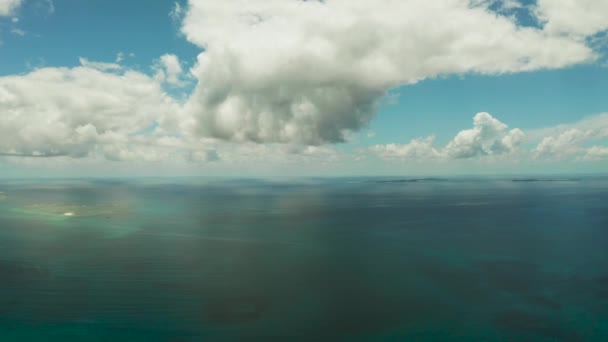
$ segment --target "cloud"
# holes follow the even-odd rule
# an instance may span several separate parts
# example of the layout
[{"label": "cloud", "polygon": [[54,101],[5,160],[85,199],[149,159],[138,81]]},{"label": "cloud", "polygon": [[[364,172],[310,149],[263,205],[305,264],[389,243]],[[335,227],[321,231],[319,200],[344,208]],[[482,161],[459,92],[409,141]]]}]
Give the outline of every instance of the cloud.
[{"label": "cloud", "polygon": [[438,158],[442,158],[443,154],[433,146],[435,138],[434,136],[421,139],[415,139],[406,144],[394,144],[376,145],[370,148],[371,152],[385,159],[393,160],[397,159],[414,160],[418,160]]},{"label": "cloud", "polygon": [[507,125],[492,117],[489,113],[482,112],[475,115],[473,120],[474,128],[461,131],[443,148],[434,147],[435,137],[431,136],[423,139],[415,139],[407,144],[395,144],[377,145],[370,148],[371,152],[385,159],[402,159],[413,160],[436,159],[464,159],[490,156],[509,155],[518,152],[525,135],[522,130],[516,128],[509,131]]},{"label": "cloud", "polygon": [[518,26],[512,18],[497,15],[483,6],[474,6],[466,0],[419,1],[388,0],[379,5],[375,0],[290,1],[278,0],[224,1],[190,0],[181,30],[189,41],[204,49],[193,72],[200,82],[186,107],[186,115],[192,118],[184,128],[198,135],[236,141],[318,144],[343,142],[347,133],[363,129],[374,116],[377,102],[392,88],[441,75],[470,73],[497,74],[563,67],[594,60],[597,56],[583,41],[568,36],[548,34],[540,29]]},{"label": "cloud", "polygon": [[0,157],[12,157],[25,158],[23,157],[32,158],[49,158],[62,157],[66,157],[67,155],[63,153],[49,154],[40,154],[39,152],[35,152],[32,154],[28,154],[14,153],[10,153],[0,152]]},{"label": "cloud", "polygon": [[600,139],[608,136],[608,113],[603,113],[586,117],[576,122],[572,123],[561,124],[556,126],[534,130],[528,131],[526,136],[531,140],[539,140],[549,136],[557,136],[573,129],[590,132],[589,137],[591,139]]},{"label": "cloud", "polygon": [[101,71],[98,64],[83,63],[83,66],[74,68],[42,68],[25,75],[0,77],[0,153],[4,155],[23,156],[57,156],[64,155],[73,158],[81,158],[97,153],[105,154],[111,146],[121,146],[128,150],[133,144],[135,134],[149,126],[160,116],[176,111],[176,106],[171,98],[164,94],[159,84],[149,76],[133,71],[119,71],[108,73]]},{"label": "cloud", "polygon": [[549,136],[544,138],[533,151],[534,157],[537,159],[563,159],[578,153],[581,152],[581,145],[592,137],[592,130],[582,130],[574,128],[566,131],[556,136]]},{"label": "cloud", "polygon": [[517,0],[503,0],[501,6],[505,9],[515,9],[522,8],[525,6]]},{"label": "cloud", "polygon": [[515,152],[522,142],[524,135],[523,131],[519,129],[508,130],[508,126],[493,117],[487,113],[483,112],[477,114],[474,118],[474,128],[459,132],[456,136],[446,147],[444,152],[451,157],[456,159],[465,158],[469,158],[481,156],[496,155]]},{"label": "cloud", "polygon": [[23,1],[21,0],[0,0],[0,17],[5,17],[13,15],[15,12],[21,5]]},{"label": "cloud", "polygon": [[354,157],[349,153],[341,152],[330,146],[309,146],[297,145],[275,144],[237,143],[223,142],[214,147],[224,164],[247,168],[253,165],[268,167],[280,167],[289,165],[296,166],[312,165],[321,167],[327,165],[335,164],[346,161],[349,158]]},{"label": "cloud", "polygon": [[182,6],[181,6],[179,2],[175,2],[170,12],[169,11],[169,16],[173,22],[178,22],[183,18],[184,14],[184,10]]},{"label": "cloud", "polygon": [[527,132],[527,140],[531,142],[540,141],[532,152],[535,159],[549,159],[562,160],[585,153],[585,145],[605,139],[608,135],[608,113],[604,113],[587,117],[577,122],[559,125]]},{"label": "cloud", "polygon": [[495,11],[500,14],[513,16],[514,11],[521,10],[530,10],[531,4],[524,2],[527,0],[471,0],[470,3],[474,6],[483,6],[487,8]]},{"label": "cloud", "polygon": [[545,31],[550,34],[559,35],[572,35],[581,38],[595,34],[608,29],[608,1],[602,0],[538,0],[536,7],[535,12],[538,17],[544,23]]},{"label": "cloud", "polygon": [[536,159],[550,159],[561,160],[581,153],[587,150],[582,146],[586,143],[599,140],[603,136],[598,136],[594,130],[582,130],[575,128],[573,128],[554,136],[545,137],[536,147],[533,152]]},{"label": "cloud", "polygon": [[199,163],[203,163],[220,161],[221,157],[220,156],[216,150],[210,149],[211,150],[207,150],[191,151],[187,156],[187,160],[190,162]]},{"label": "cloud", "polygon": [[588,161],[595,161],[608,159],[608,147],[606,146],[594,146],[590,148],[589,148],[583,158],[583,160]]},{"label": "cloud", "polygon": [[134,58],[135,56],[134,52],[133,54],[132,52],[127,54],[127,53],[121,51],[116,54],[115,63],[121,63],[127,59],[128,58]]},{"label": "cloud", "polygon": [[180,61],[176,55],[170,54],[166,54],[160,57],[159,65],[157,67],[157,73],[156,77],[162,82],[165,82],[171,85],[176,86],[180,86],[184,84],[183,80],[181,79],[183,72]]},{"label": "cloud", "polygon": [[422,139],[415,139],[406,144],[389,144],[372,146],[367,151],[386,160],[406,160],[410,161],[439,160],[498,158],[503,160],[554,161],[590,161],[603,159],[608,151],[607,147],[600,146],[584,147],[589,144],[601,142],[608,137],[608,114],[602,114],[591,116],[577,122],[524,132],[517,128],[509,130],[508,126],[487,113],[481,112],[474,117],[474,127],[460,132],[443,148],[434,145],[435,140],[433,136]]},{"label": "cloud", "polygon": [[80,57],[79,60],[80,64],[84,67],[95,69],[102,71],[116,71],[121,69],[122,68],[119,64],[115,63],[99,62],[90,61],[86,58]]}]

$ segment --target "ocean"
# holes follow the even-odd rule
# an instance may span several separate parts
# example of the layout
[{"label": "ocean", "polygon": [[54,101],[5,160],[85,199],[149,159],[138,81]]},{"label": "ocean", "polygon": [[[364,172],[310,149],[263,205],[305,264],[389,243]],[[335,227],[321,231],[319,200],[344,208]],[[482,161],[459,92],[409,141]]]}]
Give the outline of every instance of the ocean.
[{"label": "ocean", "polygon": [[608,341],[608,177],[583,177],[505,178],[351,178],[278,180],[274,181],[203,179],[0,180],[0,341],[150,341]]}]

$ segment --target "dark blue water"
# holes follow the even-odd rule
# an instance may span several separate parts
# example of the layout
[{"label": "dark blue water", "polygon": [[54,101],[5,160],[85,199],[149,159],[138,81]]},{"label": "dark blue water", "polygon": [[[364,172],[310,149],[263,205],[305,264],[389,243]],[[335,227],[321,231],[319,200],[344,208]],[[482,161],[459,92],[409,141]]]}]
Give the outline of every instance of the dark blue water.
[{"label": "dark blue water", "polygon": [[373,179],[349,179],[282,182],[166,180],[130,181],[0,181],[0,341],[406,341],[608,341],[608,178],[580,178],[510,179],[431,179],[385,182]]}]

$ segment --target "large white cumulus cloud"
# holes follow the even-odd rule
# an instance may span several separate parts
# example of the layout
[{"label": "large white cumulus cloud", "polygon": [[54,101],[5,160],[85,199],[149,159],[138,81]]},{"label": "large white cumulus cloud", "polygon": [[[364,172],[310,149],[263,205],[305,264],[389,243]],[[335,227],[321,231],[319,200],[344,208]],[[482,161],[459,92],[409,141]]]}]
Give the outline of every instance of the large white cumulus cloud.
[{"label": "large white cumulus cloud", "polygon": [[495,15],[485,7],[466,0],[390,0],[379,2],[375,0],[339,0],[317,1],[287,0],[191,0],[181,28],[187,39],[204,49],[193,72],[200,82],[186,107],[186,128],[200,135],[238,141],[279,142],[318,144],[344,141],[344,133],[364,127],[374,115],[376,102],[391,88],[439,75],[469,73],[495,74],[561,67],[595,59],[594,53],[580,38],[528,27],[520,27],[510,18]]},{"label": "large white cumulus cloud", "polygon": [[150,77],[141,73],[130,71],[110,73],[88,66],[72,68],[49,68],[39,69],[25,75],[0,77],[0,155],[51,156],[64,155],[74,157],[83,157],[100,148],[114,149],[118,146],[128,147],[133,135],[151,125],[160,117],[175,110],[173,100],[164,94],[159,84]]}]

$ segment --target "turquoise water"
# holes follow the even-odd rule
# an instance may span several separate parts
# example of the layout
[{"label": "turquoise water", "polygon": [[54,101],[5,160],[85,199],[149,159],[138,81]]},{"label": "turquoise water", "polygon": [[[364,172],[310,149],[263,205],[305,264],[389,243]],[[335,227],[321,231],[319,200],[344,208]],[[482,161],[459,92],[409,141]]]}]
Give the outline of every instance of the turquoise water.
[{"label": "turquoise water", "polygon": [[407,341],[608,341],[608,178],[580,178],[510,179],[345,179],[280,182],[178,180],[0,181],[0,341]]}]

